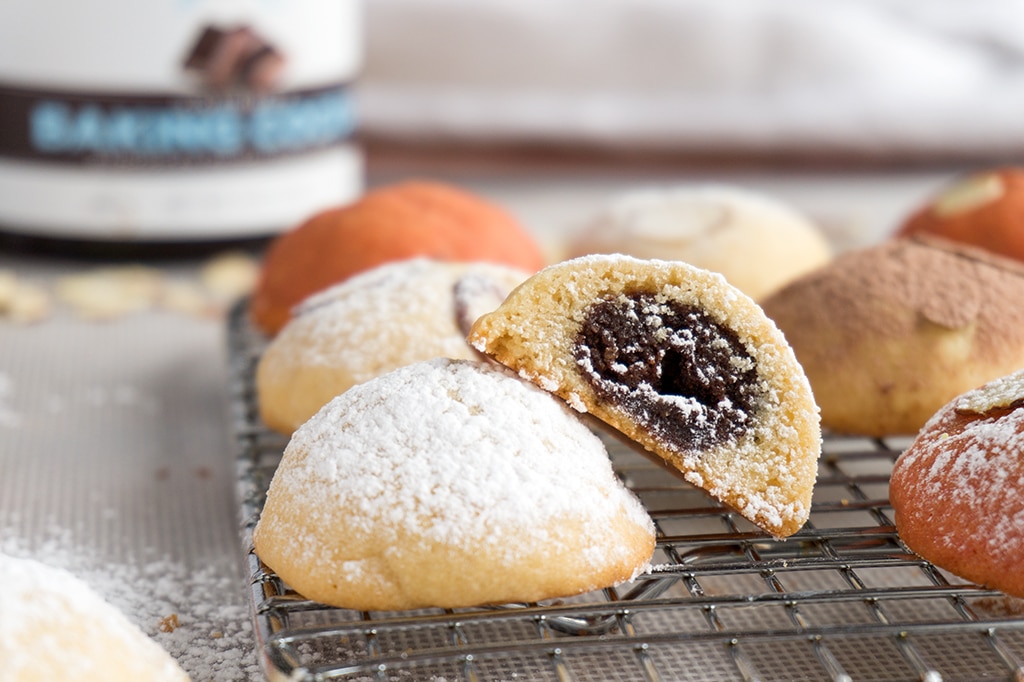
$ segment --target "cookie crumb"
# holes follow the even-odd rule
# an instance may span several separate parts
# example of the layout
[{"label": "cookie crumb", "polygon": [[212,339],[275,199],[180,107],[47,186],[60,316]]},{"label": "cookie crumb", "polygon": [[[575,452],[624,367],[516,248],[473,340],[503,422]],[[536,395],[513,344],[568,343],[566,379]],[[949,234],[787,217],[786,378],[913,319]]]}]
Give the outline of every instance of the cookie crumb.
[{"label": "cookie crumb", "polygon": [[176,613],[173,613],[159,620],[158,629],[162,632],[169,633],[180,627],[180,622]]}]

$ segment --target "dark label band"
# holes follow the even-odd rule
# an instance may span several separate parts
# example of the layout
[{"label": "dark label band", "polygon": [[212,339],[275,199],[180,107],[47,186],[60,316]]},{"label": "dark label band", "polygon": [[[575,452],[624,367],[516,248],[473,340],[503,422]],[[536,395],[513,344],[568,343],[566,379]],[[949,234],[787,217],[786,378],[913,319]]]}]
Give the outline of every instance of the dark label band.
[{"label": "dark label band", "polygon": [[349,90],[343,85],[257,96],[251,93],[202,96],[128,95],[35,90],[0,86],[0,157],[67,163],[138,166],[177,166],[269,158],[306,152],[334,146],[350,138],[355,128],[355,118]]}]

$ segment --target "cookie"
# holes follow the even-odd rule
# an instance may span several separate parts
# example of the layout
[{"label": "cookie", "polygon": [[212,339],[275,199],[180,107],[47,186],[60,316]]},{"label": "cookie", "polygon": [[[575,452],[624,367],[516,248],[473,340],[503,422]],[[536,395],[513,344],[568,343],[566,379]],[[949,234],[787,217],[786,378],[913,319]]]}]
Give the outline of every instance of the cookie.
[{"label": "cookie", "polygon": [[293,434],[272,481],[253,539],[258,556],[294,589],[309,599],[336,606],[364,610],[396,610],[538,601],[581,593],[628,581],[648,566],[655,544],[653,524],[640,503],[615,476],[602,442],[561,401],[485,361],[437,359],[407,366],[357,386],[335,398]]},{"label": "cookie", "polygon": [[898,458],[891,477],[890,496],[899,535],[908,547],[934,564],[968,580],[1024,598],[1024,576],[1019,569],[1024,562],[1024,444],[1024,371],[1019,371],[962,394],[943,406],[925,425],[907,450]]},{"label": "cookie", "polygon": [[686,478],[775,536],[786,537],[799,529],[808,517],[820,446],[818,414],[807,380],[783,337],[753,301],[718,275],[683,263],[639,259],[620,255],[579,257],[544,269],[515,289],[497,310],[479,318],[468,336],[475,348],[571,404],[577,410],[591,413],[675,467]]},{"label": "cookie", "polygon": [[540,247],[523,225],[504,209],[480,196],[447,184],[425,181],[408,181],[374,189],[352,204],[323,211],[275,239],[267,249],[250,301],[250,315],[256,326],[268,335],[276,334],[290,318],[293,307],[311,295],[356,274],[389,262],[421,257],[452,261],[497,263],[533,272],[545,263]]},{"label": "cookie", "polygon": [[413,362],[439,357],[471,359],[477,355],[464,338],[476,317],[497,307],[511,289],[527,277],[528,273],[503,266],[484,263],[448,263],[419,258],[382,265],[312,296],[297,308],[295,316],[268,344],[257,365],[256,382],[259,411],[265,425],[288,435],[331,399],[352,386]]},{"label": "cookie", "polygon": [[828,266],[793,283],[763,303],[764,310],[784,332],[808,376],[821,411],[822,424],[833,431],[870,436],[914,435],[939,408],[961,393],[1024,366],[1024,311],[1018,303],[1024,298],[1024,269],[1013,261],[944,240],[893,239],[874,246],[842,254]]},{"label": "cookie", "polygon": [[818,227],[795,209],[772,197],[741,188],[724,185],[696,185],[637,189],[619,195],[575,233],[568,246],[569,257],[600,253],[609,254],[620,253],[644,259],[678,260],[722,274],[732,284],[756,300],[762,299],[788,282],[827,263],[831,258],[831,248]]},{"label": "cookie", "polygon": [[955,179],[906,218],[896,231],[897,236],[929,235],[942,237],[1024,262],[1024,168],[1002,167],[974,173]]},{"label": "cookie", "polygon": [[0,678],[13,681],[91,679],[118,682],[188,682],[189,677],[166,651],[148,637],[123,614],[71,573],[30,559],[16,558],[0,554],[0,584],[4,585],[0,604]]}]

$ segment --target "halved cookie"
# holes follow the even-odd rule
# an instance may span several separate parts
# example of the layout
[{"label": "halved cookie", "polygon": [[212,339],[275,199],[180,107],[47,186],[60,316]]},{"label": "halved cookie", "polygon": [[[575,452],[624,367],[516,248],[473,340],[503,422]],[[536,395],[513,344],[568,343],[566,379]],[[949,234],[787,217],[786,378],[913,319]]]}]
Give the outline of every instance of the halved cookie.
[{"label": "halved cookie", "polygon": [[771,534],[782,538],[796,532],[808,518],[820,447],[819,417],[809,384],[784,337],[754,302],[719,275],[681,263],[614,255],[581,257],[545,268],[514,290],[497,310],[476,320],[468,340],[477,349],[563,399],[578,411],[591,413],[676,467],[688,481],[702,488]]}]

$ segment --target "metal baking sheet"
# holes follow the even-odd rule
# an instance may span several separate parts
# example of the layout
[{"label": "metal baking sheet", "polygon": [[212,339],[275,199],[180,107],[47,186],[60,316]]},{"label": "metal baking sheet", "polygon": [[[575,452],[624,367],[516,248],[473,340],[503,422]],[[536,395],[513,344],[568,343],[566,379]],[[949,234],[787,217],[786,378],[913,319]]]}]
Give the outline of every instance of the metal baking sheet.
[{"label": "metal baking sheet", "polygon": [[311,680],[666,680],[714,682],[720,680],[1024,680],[1024,606],[996,592],[963,582],[910,553],[896,535],[887,493],[892,464],[908,441],[831,437],[825,439],[810,521],[796,536],[778,542],[654,462],[613,439],[607,440],[617,473],[645,504],[657,526],[658,544],[651,572],[633,583],[564,600],[473,609],[431,609],[408,612],[361,612],[327,607],[300,597],[262,564],[252,550],[251,534],[287,439],[262,427],[257,410],[253,373],[266,340],[248,325],[244,302],[231,313],[228,332],[233,434],[236,450],[243,551],[250,569],[250,596],[258,654],[268,679]]}]

